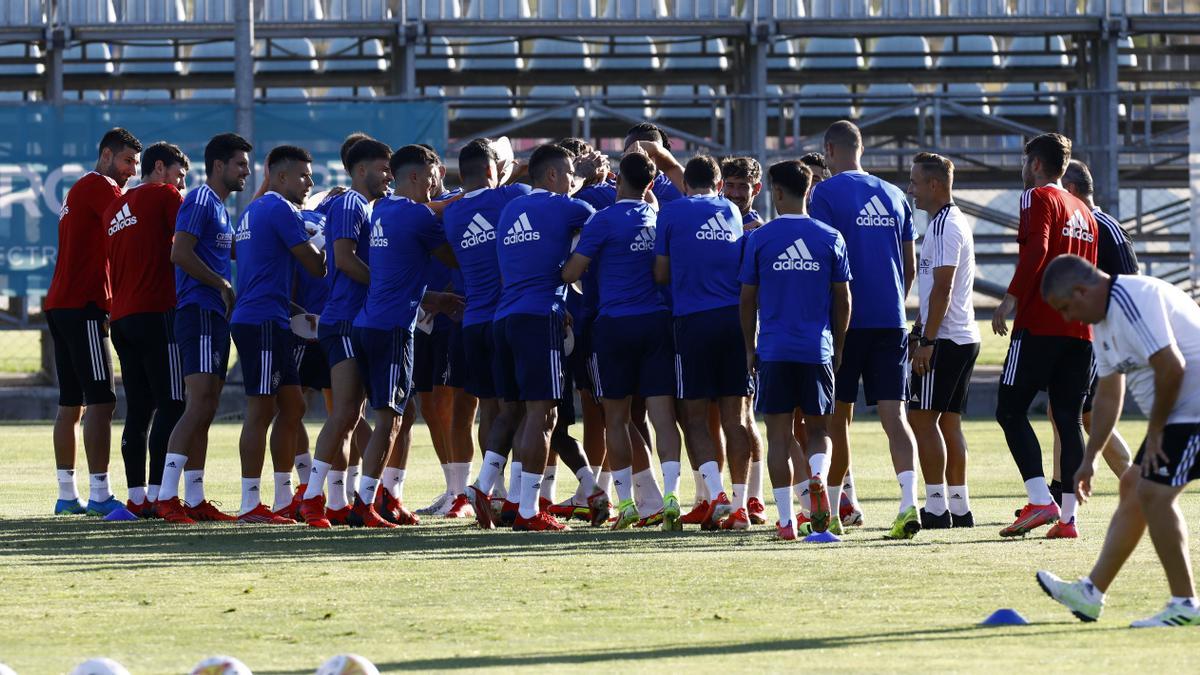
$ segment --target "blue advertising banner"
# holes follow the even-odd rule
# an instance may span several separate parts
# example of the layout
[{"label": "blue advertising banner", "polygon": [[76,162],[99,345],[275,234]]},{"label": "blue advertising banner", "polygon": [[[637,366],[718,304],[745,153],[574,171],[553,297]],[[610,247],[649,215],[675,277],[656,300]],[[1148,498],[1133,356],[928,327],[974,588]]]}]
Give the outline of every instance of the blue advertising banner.
[{"label": "blue advertising banner", "polygon": [[[118,125],[131,131],[145,146],[164,140],[179,145],[192,161],[187,181],[189,189],[205,181],[203,150],[210,136],[234,129],[234,110],[230,104],[171,103],[157,104],[84,103],[56,107],[46,104],[28,103],[0,110],[0,192],[0,296],[26,297],[37,306],[49,285],[57,252],[57,226],[63,199],[76,180],[94,167],[99,139],[109,129]],[[396,148],[409,143],[426,143],[443,153],[446,143],[445,111],[441,103],[407,102],[324,103],[261,103],[255,105],[255,171],[248,191],[256,189],[263,159],[272,147],[285,143],[305,147],[314,155],[314,192],[349,183],[340,162],[339,149],[345,135],[360,130]]]}]

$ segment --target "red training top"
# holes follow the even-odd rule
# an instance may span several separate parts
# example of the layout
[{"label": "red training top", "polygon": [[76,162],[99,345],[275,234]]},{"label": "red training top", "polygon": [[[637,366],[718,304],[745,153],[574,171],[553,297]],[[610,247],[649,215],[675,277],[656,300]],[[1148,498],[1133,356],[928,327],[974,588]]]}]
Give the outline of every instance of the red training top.
[{"label": "red training top", "polygon": [[1017,240],[1020,247],[1018,264],[1007,292],[1018,299],[1014,330],[1027,329],[1033,335],[1070,337],[1092,340],[1091,326],[1078,322],[1068,322],[1042,299],[1040,288],[1045,266],[1060,254],[1076,254],[1095,264],[1097,257],[1097,225],[1088,207],[1056,183],[1024,191],[1021,200],[1020,223]]},{"label": "red training top", "polygon": [[107,253],[112,287],[111,321],[137,313],[169,311],[176,303],[174,268],[170,256],[177,214],[183,199],[176,186],[163,183],[146,183],[131,189],[109,206],[105,213]]},{"label": "red training top", "polygon": [[57,259],[50,287],[43,304],[43,309],[80,309],[92,302],[105,311],[109,309],[111,296],[108,273],[108,262],[104,252],[105,225],[102,216],[112,201],[122,195],[121,190],[113,179],[90,171],[71,187],[64,201],[59,223]]}]

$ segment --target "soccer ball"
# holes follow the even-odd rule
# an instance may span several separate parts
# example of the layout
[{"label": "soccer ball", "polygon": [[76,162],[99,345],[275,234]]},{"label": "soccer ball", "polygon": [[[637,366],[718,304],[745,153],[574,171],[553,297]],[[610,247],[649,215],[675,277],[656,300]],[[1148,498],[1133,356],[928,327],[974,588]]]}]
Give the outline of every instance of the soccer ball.
[{"label": "soccer ball", "polygon": [[238,659],[228,656],[213,656],[204,659],[192,669],[191,675],[252,675],[252,671]]},{"label": "soccer ball", "polygon": [[88,660],[78,665],[71,671],[71,675],[130,675],[129,671],[123,666],[114,660],[107,658],[101,657]]},{"label": "soccer ball", "polygon": [[16,671],[15,671],[10,667],[0,662],[0,675],[17,675]]},{"label": "soccer ball", "polygon": [[379,675],[379,671],[370,661],[363,657],[355,654],[343,654],[332,657],[318,668],[315,675]]}]

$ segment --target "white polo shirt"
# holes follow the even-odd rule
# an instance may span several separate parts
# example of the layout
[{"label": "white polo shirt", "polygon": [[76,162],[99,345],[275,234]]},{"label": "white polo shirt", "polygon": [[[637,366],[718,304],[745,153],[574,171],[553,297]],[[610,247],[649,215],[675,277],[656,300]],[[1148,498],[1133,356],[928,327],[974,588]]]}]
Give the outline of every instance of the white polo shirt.
[{"label": "white polo shirt", "polygon": [[941,324],[936,338],[949,340],[961,345],[981,342],[973,304],[973,282],[975,274],[975,258],[972,234],[960,209],[951,202],[938,211],[931,219],[923,237],[919,256],[917,277],[920,306],[921,325],[927,324],[930,297],[934,282],[933,270],[939,267],[955,266],[954,279],[946,315]]}]

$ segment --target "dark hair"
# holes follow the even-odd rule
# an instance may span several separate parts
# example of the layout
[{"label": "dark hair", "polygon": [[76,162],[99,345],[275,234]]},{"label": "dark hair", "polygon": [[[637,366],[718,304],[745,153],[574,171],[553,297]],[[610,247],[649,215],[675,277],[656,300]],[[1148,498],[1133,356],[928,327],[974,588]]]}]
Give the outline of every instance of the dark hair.
[{"label": "dark hair", "polygon": [[568,137],[558,140],[555,144],[568,150],[578,156],[588,154],[594,150],[593,146],[583,139],[576,137]]},{"label": "dark hair", "polygon": [[811,185],[812,179],[812,173],[808,166],[798,160],[785,160],[772,165],[768,171],[769,180],[773,187],[779,187],[796,198],[803,198]]},{"label": "dark hair", "polygon": [[761,166],[758,161],[750,157],[728,157],[721,162],[720,170],[723,179],[738,178],[747,180],[750,184],[757,184],[761,182],[762,174]]},{"label": "dark hair", "polygon": [[364,132],[358,131],[350,134],[344,139],[340,149],[340,155],[343,165],[347,172],[351,170],[351,165],[347,163],[350,149],[359,142],[365,140],[373,138]]},{"label": "dark hair", "polygon": [[861,133],[857,126],[848,120],[840,120],[829,126],[824,135],[824,144],[831,145],[835,147],[856,150],[862,148],[862,138]]},{"label": "dark hair", "polygon": [[569,150],[557,144],[544,144],[537,147],[530,156],[528,169],[530,177],[535,183],[543,179],[550,164],[558,162],[570,162],[575,158],[575,154]]},{"label": "dark hair", "polygon": [[691,158],[687,163],[684,170],[684,182],[688,187],[698,189],[711,187],[715,188],[722,175],[720,167],[713,157],[706,155],[698,155]]},{"label": "dark hair", "polygon": [[800,156],[799,161],[814,170],[819,168],[825,173],[829,173],[830,170],[823,154],[818,152],[810,152]]},{"label": "dark hair", "polygon": [[657,169],[654,163],[647,155],[640,153],[630,153],[622,157],[619,166],[620,170],[619,179],[625,181],[630,187],[643,193],[650,185],[657,174]]},{"label": "dark hair", "polygon": [[345,155],[343,161],[347,171],[352,172],[356,165],[364,161],[381,160],[389,160],[392,153],[391,148],[386,144],[372,138],[364,138],[353,145]]},{"label": "dark hair", "polygon": [[1094,181],[1092,175],[1088,166],[1080,160],[1071,159],[1062,178],[1063,186],[1074,185],[1077,191],[1087,196],[1094,195]]},{"label": "dark hair", "polygon": [[127,147],[132,149],[136,152],[141,152],[143,147],[139,140],[131,133],[124,128],[116,127],[106,132],[100,141],[98,147],[98,155],[102,153],[104,149],[109,149],[111,153],[115,155]]},{"label": "dark hair", "polygon": [[666,132],[658,126],[649,122],[642,122],[631,127],[626,134],[626,148],[629,144],[628,141],[631,137],[635,141],[650,141],[660,143],[665,149],[670,150],[671,146],[670,139]]},{"label": "dark hair", "polygon": [[1057,179],[1062,176],[1071,157],[1072,143],[1069,138],[1057,133],[1049,133],[1036,136],[1025,145],[1024,153],[1028,158],[1040,160],[1048,176],[1053,179]]},{"label": "dark hair", "polygon": [[914,156],[913,162],[914,166],[919,166],[926,174],[946,183],[947,187],[952,186],[955,166],[951,160],[943,156],[929,152],[921,152]]},{"label": "dark hair", "polygon": [[458,163],[460,178],[465,182],[469,179],[478,179],[483,178],[489,165],[498,162],[498,156],[489,138],[476,138],[467,143],[460,151]]},{"label": "dark hair", "polygon": [[268,171],[279,164],[287,162],[312,162],[312,155],[306,150],[298,146],[288,145],[281,145],[272,149],[268,155],[266,161],[266,167]]},{"label": "dark hair", "polygon": [[391,155],[389,162],[390,169],[398,179],[401,168],[414,165],[435,166],[440,164],[440,159],[435,151],[424,145],[409,144],[398,149]]},{"label": "dark hair", "polygon": [[141,158],[142,178],[146,178],[152,173],[157,162],[162,161],[165,169],[179,163],[185,170],[189,168],[190,164],[187,157],[178,146],[166,142],[160,141],[149,146],[144,150]]},{"label": "dark hair", "polygon": [[216,161],[229,162],[235,153],[242,151],[249,153],[254,148],[247,140],[235,133],[223,133],[212,137],[206,146],[204,156],[206,173],[212,174]]}]

